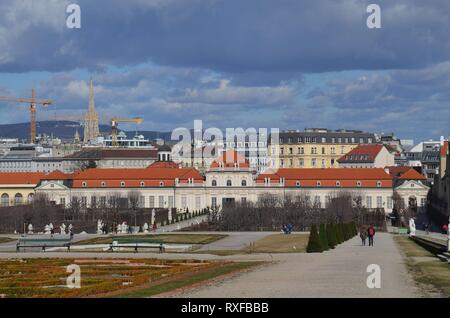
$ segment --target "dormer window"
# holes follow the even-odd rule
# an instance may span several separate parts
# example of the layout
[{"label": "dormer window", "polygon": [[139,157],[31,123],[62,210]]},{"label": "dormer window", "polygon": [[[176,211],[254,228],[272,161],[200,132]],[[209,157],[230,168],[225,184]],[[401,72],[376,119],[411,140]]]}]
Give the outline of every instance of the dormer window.
[{"label": "dormer window", "polygon": [[164,187],[164,182],[162,181],[160,181],[159,185],[160,187]]},{"label": "dormer window", "polygon": [[361,187],[362,186],[362,182],[361,181],[357,181],[357,187]]},{"label": "dormer window", "polygon": [[82,186],[83,188],[87,187],[87,182],[82,182]]},{"label": "dormer window", "polygon": [[317,181],[316,184],[317,187],[321,187],[321,181]]},{"label": "dormer window", "polygon": [[340,187],[341,186],[341,182],[340,181],[336,181],[336,187]]},{"label": "dormer window", "polygon": [[143,181],[140,182],[140,187],[145,187],[145,182]]},{"label": "dormer window", "polygon": [[120,184],[121,187],[125,187],[125,182],[123,181],[121,181]]},{"label": "dormer window", "polygon": [[102,181],[101,183],[101,187],[106,187],[106,182]]},{"label": "dormer window", "polygon": [[381,181],[377,181],[377,187],[381,187],[382,186],[382,182]]},{"label": "dormer window", "polygon": [[300,187],[301,186],[301,182],[300,181],[296,181],[296,187]]}]

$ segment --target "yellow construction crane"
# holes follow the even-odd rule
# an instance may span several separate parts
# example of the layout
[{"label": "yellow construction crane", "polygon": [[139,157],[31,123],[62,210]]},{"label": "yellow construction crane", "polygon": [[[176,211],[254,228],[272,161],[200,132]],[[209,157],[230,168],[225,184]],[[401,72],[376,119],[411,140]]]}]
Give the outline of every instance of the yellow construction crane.
[{"label": "yellow construction crane", "polygon": [[30,124],[30,139],[31,143],[35,143],[36,141],[36,105],[48,106],[52,104],[52,100],[37,100],[36,98],[36,94],[34,89],[32,89],[32,94],[31,98],[18,98],[12,97],[0,96],[0,100],[3,101],[15,102],[22,103],[29,103],[30,105],[30,117],[31,115]]},{"label": "yellow construction crane", "polygon": [[112,142],[112,146],[118,146],[117,134],[118,128],[118,123],[133,123],[140,124],[142,123],[144,119],[142,118],[124,119],[120,119],[116,117],[113,117],[111,120],[111,127],[112,131],[111,136]]}]

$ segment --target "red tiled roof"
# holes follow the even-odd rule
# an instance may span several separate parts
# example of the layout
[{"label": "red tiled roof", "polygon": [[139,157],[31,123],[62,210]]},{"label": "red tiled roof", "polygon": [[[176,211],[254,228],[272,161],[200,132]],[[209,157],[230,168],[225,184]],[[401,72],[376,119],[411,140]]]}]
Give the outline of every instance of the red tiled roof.
[{"label": "red tiled roof", "polygon": [[386,168],[389,169],[389,173],[393,178],[397,178],[401,176],[403,174],[411,169],[411,167],[407,166],[392,166]]},{"label": "red tiled roof", "polygon": [[300,168],[283,168],[271,173],[264,173],[259,175],[256,180],[257,185],[264,183],[265,178],[270,178],[271,182],[278,183],[280,178],[284,178],[286,188],[298,186],[297,183],[300,182],[300,187],[317,187],[317,182],[320,181],[320,187],[337,187],[336,181],[340,183],[339,187],[378,187],[378,182],[381,182],[381,187],[392,187],[392,177],[380,168],[334,168],[322,169],[314,168],[310,169]]},{"label": "red tiled roof", "polygon": [[404,180],[426,180],[426,177],[421,174],[414,169],[412,168],[410,168],[407,172],[403,173],[399,178],[399,179]]},{"label": "red tiled roof", "polygon": [[222,166],[226,167],[230,167],[234,168],[236,162],[238,164],[240,168],[248,168],[249,164],[247,160],[243,157],[236,151],[232,149],[225,151],[220,157],[219,157],[214,160],[211,164],[211,168],[216,168],[220,167],[220,163],[221,163],[225,164]]},{"label": "red tiled roof", "polygon": [[62,172],[59,170],[54,170],[54,171],[44,176],[41,180],[68,180],[73,178],[72,174],[66,174]]},{"label": "red tiled roof", "polygon": [[448,141],[444,141],[443,146],[441,146],[440,152],[440,156],[442,157],[446,157],[447,155],[449,143]]},{"label": "red tiled roof", "polygon": [[359,145],[337,160],[339,163],[354,162],[373,162],[378,154],[383,149],[384,145]]},{"label": "red tiled roof", "polygon": [[39,183],[41,179],[45,176],[45,173],[41,172],[2,172],[4,173],[0,173],[0,185],[17,185],[26,184],[35,185]]},{"label": "red tiled roof", "polygon": [[154,186],[160,186],[162,181],[165,186],[175,186],[175,179],[178,178],[180,183],[186,183],[188,179],[194,179],[194,183],[203,183],[203,176],[194,168],[180,168],[166,167],[164,168],[151,166],[144,169],[113,169],[115,168],[105,169],[97,168],[84,170],[75,175],[73,179],[73,187],[76,188],[83,187],[83,183],[86,183],[86,187],[101,187],[103,182],[105,182],[105,187],[121,187],[121,182],[125,182],[125,187],[140,187],[142,181],[145,187]]},{"label": "red tiled roof", "polygon": [[171,162],[161,161],[157,161],[146,167],[149,168],[180,168],[180,164],[179,163]]}]

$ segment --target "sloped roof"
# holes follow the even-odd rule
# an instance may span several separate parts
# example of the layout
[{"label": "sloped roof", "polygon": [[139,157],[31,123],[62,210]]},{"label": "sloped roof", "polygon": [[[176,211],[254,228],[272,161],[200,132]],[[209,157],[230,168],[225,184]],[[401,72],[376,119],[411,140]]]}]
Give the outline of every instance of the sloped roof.
[{"label": "sloped roof", "polygon": [[380,152],[383,149],[384,145],[378,145],[375,144],[371,145],[359,145],[337,160],[340,163],[345,163],[366,162],[364,163],[370,162],[374,162],[375,158]]},{"label": "sloped roof", "polygon": [[249,164],[247,160],[236,151],[232,149],[225,151],[222,155],[215,159],[211,164],[211,168],[219,168],[221,163],[223,163],[223,167],[234,168],[236,163],[241,168],[248,168]]},{"label": "sloped roof", "polygon": [[19,185],[26,184],[35,185],[39,183],[41,179],[45,176],[45,173],[41,172],[3,172],[1,173],[0,174],[0,185]]},{"label": "sloped roof", "polygon": [[427,178],[412,168],[410,168],[407,172],[403,173],[399,178],[399,179],[404,180],[427,180]]},{"label": "sloped roof", "polygon": [[74,176],[71,174],[66,174],[62,172],[59,170],[54,170],[43,177],[42,180],[67,180],[72,178]]},{"label": "sloped roof", "polygon": [[441,147],[440,151],[440,155],[441,157],[445,157],[447,156],[449,143],[448,141],[444,141],[443,145]]},{"label": "sloped roof", "polygon": [[377,183],[380,182],[382,187],[392,187],[392,177],[381,168],[331,168],[327,169],[313,168],[283,168],[277,170],[272,173],[262,173],[257,177],[256,182],[260,184],[265,182],[265,178],[270,178],[271,182],[279,182],[281,178],[284,178],[286,187],[296,186],[299,181],[302,187],[316,187],[319,180],[322,187],[336,187],[338,180],[341,187],[356,187],[358,184],[362,187],[373,187],[378,186]]}]

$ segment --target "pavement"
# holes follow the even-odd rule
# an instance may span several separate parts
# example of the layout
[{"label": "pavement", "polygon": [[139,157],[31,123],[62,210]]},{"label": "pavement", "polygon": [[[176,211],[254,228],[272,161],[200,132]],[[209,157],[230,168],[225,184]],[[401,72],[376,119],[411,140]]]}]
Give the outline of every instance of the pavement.
[{"label": "pavement", "polygon": [[[405,266],[404,261],[391,235],[386,233],[377,233],[374,247],[361,246],[360,239],[356,237],[340,245],[336,249],[320,254],[309,254],[305,253],[291,254],[273,254],[275,262],[270,265],[259,267],[254,270],[242,273],[220,282],[216,282],[196,289],[171,295],[178,297],[206,297],[210,298],[221,297],[247,298],[260,297],[274,298],[281,297],[311,297],[315,298],[328,297],[362,297],[367,298],[390,297],[419,297],[424,296],[414,283]],[[376,264],[380,266],[381,272],[381,288],[368,288],[366,282],[369,275],[366,271],[369,264]]]},{"label": "pavement", "polygon": [[[242,261],[264,261],[268,264],[228,277],[224,280],[217,280],[197,288],[171,294],[170,296],[194,298],[199,297],[213,298],[218,297],[232,298],[277,297],[362,297],[366,298],[391,297],[426,297],[415,284],[407,270],[402,256],[390,233],[379,233],[375,236],[375,247],[361,246],[360,238],[356,237],[340,245],[334,249],[320,254],[316,253],[245,254],[239,255],[219,256],[206,253],[199,254],[193,253],[107,253],[85,252],[25,252],[21,253],[9,252],[0,252],[0,259],[21,258],[69,258],[73,259],[94,258],[122,258],[193,259],[209,261],[219,260]],[[231,232],[227,238],[205,245],[206,250],[228,249],[237,249],[250,242],[274,233],[270,232]],[[366,270],[370,264],[379,265],[381,270],[381,288],[368,289],[366,282],[369,275]]]}]

